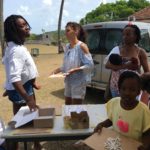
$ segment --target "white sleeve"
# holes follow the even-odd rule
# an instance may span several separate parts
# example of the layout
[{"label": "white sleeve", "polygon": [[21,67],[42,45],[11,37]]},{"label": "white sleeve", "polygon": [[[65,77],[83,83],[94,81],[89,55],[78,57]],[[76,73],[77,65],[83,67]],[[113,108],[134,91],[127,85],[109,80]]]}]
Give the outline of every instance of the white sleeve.
[{"label": "white sleeve", "polygon": [[24,53],[22,49],[17,49],[15,50],[14,50],[12,54],[11,54],[9,58],[10,58],[9,61],[9,75],[11,83],[19,81],[21,81],[21,75],[24,65],[25,61],[24,59],[24,55],[23,55]]},{"label": "white sleeve", "polygon": [[110,55],[113,54],[119,54],[120,56],[120,51],[118,46],[117,46],[113,48],[110,52],[105,58],[103,64],[104,62],[104,66],[106,64],[108,60]]}]

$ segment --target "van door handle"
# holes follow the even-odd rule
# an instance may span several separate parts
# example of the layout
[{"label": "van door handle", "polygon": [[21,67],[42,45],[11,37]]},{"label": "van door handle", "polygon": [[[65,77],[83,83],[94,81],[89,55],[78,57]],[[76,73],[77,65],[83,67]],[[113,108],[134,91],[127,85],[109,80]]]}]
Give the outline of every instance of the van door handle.
[{"label": "van door handle", "polygon": [[95,65],[99,64],[99,62],[95,60],[93,60],[93,61]]}]

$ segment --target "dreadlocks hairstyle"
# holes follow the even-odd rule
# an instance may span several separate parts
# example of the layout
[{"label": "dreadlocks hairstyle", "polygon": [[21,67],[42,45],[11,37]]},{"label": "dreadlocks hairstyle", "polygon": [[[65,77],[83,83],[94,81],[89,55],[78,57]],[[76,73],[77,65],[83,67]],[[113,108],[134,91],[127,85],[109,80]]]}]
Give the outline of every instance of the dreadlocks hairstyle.
[{"label": "dreadlocks hairstyle", "polygon": [[74,29],[72,30],[78,31],[78,35],[77,36],[78,40],[79,40],[83,42],[87,41],[86,40],[86,34],[82,26],[79,24],[75,22],[68,22],[66,25],[66,27],[70,26],[70,27]]},{"label": "dreadlocks hairstyle", "polygon": [[138,44],[141,38],[141,35],[140,30],[137,25],[129,24],[127,25],[126,25],[124,29],[128,27],[135,29],[134,30],[134,32],[137,38],[136,39],[135,43]]},{"label": "dreadlocks hairstyle", "polygon": [[25,42],[21,40],[20,36],[18,31],[19,31],[18,27],[16,23],[17,19],[21,18],[22,19],[26,22],[30,30],[31,28],[29,24],[26,20],[25,18],[24,18],[20,15],[9,15],[11,16],[7,17],[4,23],[4,35],[6,42],[8,42],[12,41],[17,44],[20,45],[21,45]]}]

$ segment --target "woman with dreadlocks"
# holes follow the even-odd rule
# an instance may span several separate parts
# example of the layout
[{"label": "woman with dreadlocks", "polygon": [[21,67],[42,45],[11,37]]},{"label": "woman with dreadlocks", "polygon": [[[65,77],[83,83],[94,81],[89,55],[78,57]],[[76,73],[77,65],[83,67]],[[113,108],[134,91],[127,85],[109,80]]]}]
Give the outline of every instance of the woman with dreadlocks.
[{"label": "woman with dreadlocks", "polygon": [[[31,111],[33,111],[37,109],[37,107],[34,93],[33,88],[34,87],[38,90],[39,86],[35,84],[35,79],[38,75],[38,72],[34,62],[29,52],[25,46],[24,45],[25,40],[30,34],[30,30],[31,28],[29,24],[22,16],[18,15],[9,15],[11,16],[7,17],[4,23],[4,33],[6,44],[5,53],[3,58],[3,62],[5,67],[6,77],[5,88],[7,92],[9,100],[12,101],[13,105],[13,113],[16,114],[19,109],[23,106],[28,105]],[[18,146],[14,147],[13,149],[16,150]]]}]

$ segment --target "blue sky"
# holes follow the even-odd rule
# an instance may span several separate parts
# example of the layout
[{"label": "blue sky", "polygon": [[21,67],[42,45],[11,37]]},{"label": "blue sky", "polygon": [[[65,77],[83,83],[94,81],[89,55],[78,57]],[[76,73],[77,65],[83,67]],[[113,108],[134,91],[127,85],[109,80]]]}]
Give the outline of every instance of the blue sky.
[{"label": "blue sky", "polygon": [[[8,16],[12,14],[19,14],[26,18],[32,28],[31,33],[35,33],[37,34],[42,33],[42,29],[44,29],[46,31],[52,31],[57,30],[58,24],[59,9],[60,9],[61,0],[4,0],[4,19]],[[99,6],[102,1],[103,1],[103,3],[115,2],[116,0],[65,0],[64,7],[64,9],[62,19],[62,28],[64,28],[65,24],[69,21],[74,21],[79,22],[80,19],[84,17],[85,17],[86,13],[89,12]]]},{"label": "blue sky", "polygon": [[[31,32],[37,34],[42,33],[42,29],[44,29],[46,31],[52,31],[57,30],[58,24],[59,9],[60,9],[61,0],[4,0],[4,19],[8,16],[12,14],[19,14],[26,18],[32,28]],[[84,17],[85,17],[86,13],[94,9],[103,1],[103,3],[108,2],[114,2],[117,0],[65,0],[64,7],[64,9],[62,19],[62,28],[64,28],[65,24],[69,21],[74,21],[79,22],[80,19]]]}]

